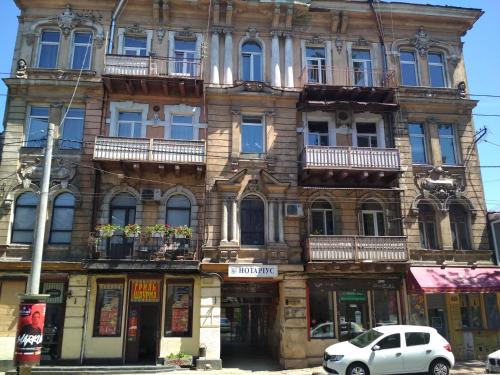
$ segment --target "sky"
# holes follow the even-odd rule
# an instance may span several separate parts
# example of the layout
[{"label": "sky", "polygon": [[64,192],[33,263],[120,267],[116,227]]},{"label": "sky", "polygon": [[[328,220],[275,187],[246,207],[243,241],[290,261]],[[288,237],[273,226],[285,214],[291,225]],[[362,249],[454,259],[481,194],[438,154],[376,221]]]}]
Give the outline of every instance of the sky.
[{"label": "sky", "polygon": [[[499,30],[500,16],[500,0],[405,0],[409,3],[441,5],[481,8],[486,12],[463,39],[464,43],[464,50],[468,79],[468,90],[471,94],[492,95],[500,96],[500,75],[498,71],[498,61],[500,61],[500,49],[497,42],[490,43],[492,39],[496,41]],[[474,116],[476,130],[485,127],[489,130],[487,135],[478,146],[482,168],[481,169],[484,184],[486,201],[488,210],[500,210],[500,194],[496,194],[500,186],[500,127],[500,97],[473,97],[480,102],[473,112],[478,114],[499,116]],[[0,78],[10,71],[17,30],[17,16],[19,12],[15,5],[13,0],[0,0],[0,24],[2,28],[0,35],[0,43],[3,47],[0,56]],[[0,119],[3,119],[7,89],[3,81],[0,85]],[[498,168],[487,168],[487,166],[498,166]]]}]

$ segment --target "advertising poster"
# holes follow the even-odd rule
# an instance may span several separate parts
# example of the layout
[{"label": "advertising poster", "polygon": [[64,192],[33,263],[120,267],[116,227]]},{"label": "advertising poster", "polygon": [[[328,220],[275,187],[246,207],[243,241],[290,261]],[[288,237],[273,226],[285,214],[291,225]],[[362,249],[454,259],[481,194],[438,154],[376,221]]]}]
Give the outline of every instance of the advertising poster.
[{"label": "advertising poster", "polygon": [[30,365],[35,365],[39,364],[40,360],[43,336],[43,330],[45,317],[46,305],[45,303],[35,302],[21,302],[20,304],[19,315],[16,338],[15,355],[15,361],[16,365],[21,365],[25,364]]},{"label": "advertising poster", "polygon": [[100,311],[98,331],[99,336],[115,336],[119,334],[120,301],[121,301],[121,289],[102,289],[102,306]]},{"label": "advertising poster", "polygon": [[173,293],[174,301],[172,308],[172,332],[181,333],[188,332],[189,328],[189,314],[190,294],[191,286],[176,286]]}]

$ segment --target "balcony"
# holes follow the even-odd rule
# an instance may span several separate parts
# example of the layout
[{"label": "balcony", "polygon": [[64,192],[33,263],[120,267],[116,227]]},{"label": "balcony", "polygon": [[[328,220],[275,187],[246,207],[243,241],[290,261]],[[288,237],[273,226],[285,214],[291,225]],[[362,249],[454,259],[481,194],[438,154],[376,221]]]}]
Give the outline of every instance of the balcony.
[{"label": "balcony", "polygon": [[191,96],[200,97],[203,93],[202,67],[200,59],[185,59],[187,60],[154,56],[139,56],[117,55],[108,54],[105,58],[105,67],[103,77],[103,82],[109,93],[121,93],[125,92],[130,95],[139,94],[149,95],[180,96]]},{"label": "balcony", "polygon": [[387,71],[371,69],[372,70],[350,69],[345,69],[326,66],[319,67],[315,65],[309,65],[301,70],[300,79],[301,86],[311,85],[338,86],[365,87],[374,87],[395,88],[399,85],[394,71]]},{"label": "balcony", "polygon": [[131,269],[135,270],[160,269],[177,269],[179,270],[198,269],[198,264],[196,248],[195,244],[189,239],[182,238],[167,241],[164,237],[159,237],[147,238],[143,236],[133,238],[128,238],[120,235],[116,235],[109,238],[102,238],[91,236],[89,239],[89,255],[83,264],[89,269],[94,270],[107,269],[122,270]]},{"label": "balcony", "polygon": [[366,183],[377,184],[388,184],[400,171],[400,154],[398,149],[349,147],[323,146],[306,146],[303,150],[300,158],[302,167],[301,176],[303,181],[321,178],[322,182],[329,180],[338,184]]},{"label": "balcony", "polygon": [[407,262],[409,258],[407,247],[407,241],[406,237],[383,236],[384,237],[366,236],[333,236],[312,236],[308,237],[306,245],[306,257],[308,262],[335,262],[339,261],[346,262],[372,262],[376,263],[395,262]]},{"label": "balcony", "polygon": [[[201,172],[205,165],[205,141],[183,141],[177,140],[155,139],[111,137],[97,136],[95,140],[93,160],[103,162],[113,162],[122,164],[127,162],[133,164],[135,168],[140,168],[140,165],[161,165],[168,164],[173,165],[175,170],[179,171],[181,166],[193,167]],[[160,170],[164,170],[163,166]]]}]

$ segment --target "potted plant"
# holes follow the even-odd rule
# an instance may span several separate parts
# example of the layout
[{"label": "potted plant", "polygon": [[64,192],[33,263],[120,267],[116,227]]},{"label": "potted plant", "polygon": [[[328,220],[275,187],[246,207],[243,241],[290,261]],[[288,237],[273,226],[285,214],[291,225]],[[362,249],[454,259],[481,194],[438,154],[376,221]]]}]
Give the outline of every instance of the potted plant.
[{"label": "potted plant", "polygon": [[118,225],[114,224],[104,224],[97,227],[96,228],[96,229],[99,233],[100,237],[105,238],[109,238],[111,237],[122,228]]},{"label": "potted plant", "polygon": [[165,364],[168,365],[174,365],[182,367],[191,367],[193,364],[193,356],[182,352],[180,352],[176,354],[172,353],[168,355],[165,359]]},{"label": "potted plant", "polygon": [[184,238],[188,239],[191,238],[192,234],[192,229],[189,227],[185,225],[183,225],[175,228],[175,238]]},{"label": "potted plant", "polygon": [[167,239],[171,239],[174,236],[175,232],[175,227],[168,225],[170,224],[165,224],[164,228],[165,232],[165,236]]},{"label": "potted plant", "polygon": [[127,224],[123,229],[123,233],[125,237],[134,238],[139,237],[139,236],[141,233],[141,226],[137,224]]},{"label": "potted plant", "polygon": [[154,237],[162,237],[165,233],[165,226],[161,224],[156,224],[152,225],[149,225],[145,227],[146,236],[149,238]]}]

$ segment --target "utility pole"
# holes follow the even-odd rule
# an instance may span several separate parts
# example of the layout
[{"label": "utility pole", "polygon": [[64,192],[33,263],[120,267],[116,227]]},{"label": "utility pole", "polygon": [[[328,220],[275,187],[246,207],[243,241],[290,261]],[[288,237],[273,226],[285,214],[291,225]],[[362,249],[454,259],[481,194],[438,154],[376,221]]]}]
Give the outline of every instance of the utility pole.
[{"label": "utility pole", "polygon": [[40,194],[40,198],[38,211],[32,257],[32,264],[26,294],[20,296],[19,316],[17,330],[15,345],[15,361],[18,370],[18,374],[31,374],[31,368],[39,364],[40,360],[42,346],[47,294],[43,295],[39,294],[45,232],[49,190],[50,186],[51,169],[55,127],[55,118],[59,118],[61,105],[59,103],[51,105],[47,130],[47,134]]}]

